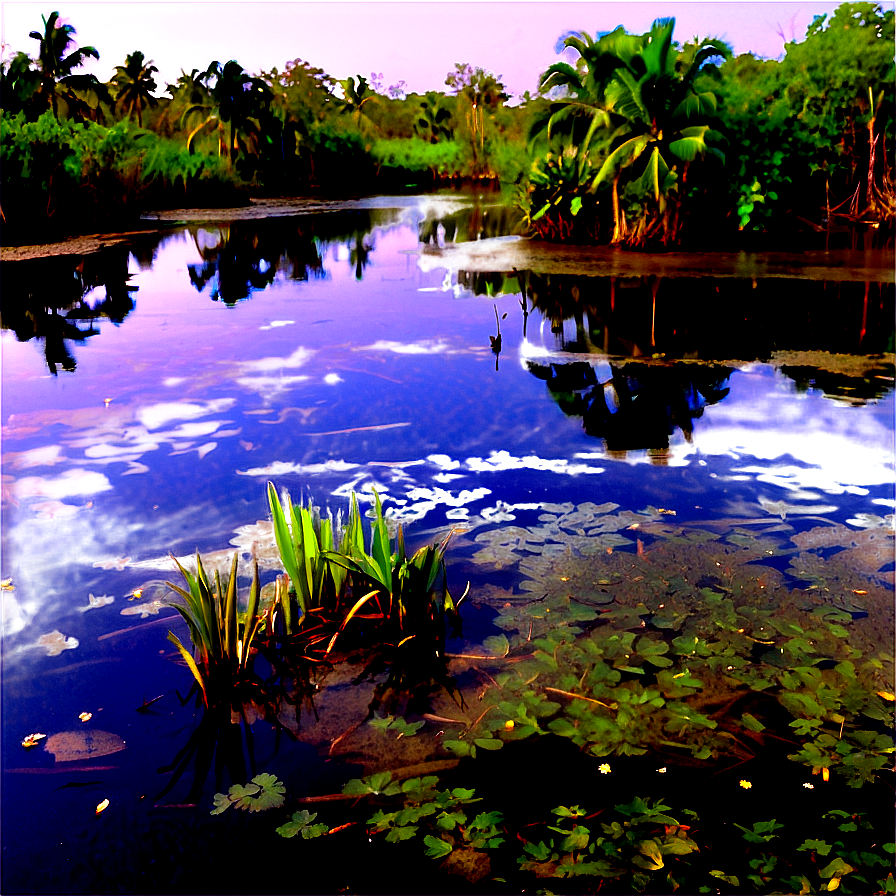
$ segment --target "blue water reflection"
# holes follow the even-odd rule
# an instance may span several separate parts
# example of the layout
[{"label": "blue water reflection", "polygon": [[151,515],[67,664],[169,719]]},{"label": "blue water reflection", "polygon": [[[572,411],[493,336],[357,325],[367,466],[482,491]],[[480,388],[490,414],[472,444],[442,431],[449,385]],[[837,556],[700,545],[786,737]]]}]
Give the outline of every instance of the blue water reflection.
[{"label": "blue water reflection", "polygon": [[[546,305],[520,271],[478,280],[417,258],[418,240],[442,244],[453,237],[490,235],[461,207],[439,215],[417,208],[382,208],[186,228],[94,259],[23,268],[16,292],[5,282],[3,348],[3,572],[14,590],[3,591],[4,766],[26,765],[18,743],[26,733],[70,727],[83,707],[103,705],[110,731],[130,726],[133,706],[169,687],[186,687],[181,670],[165,660],[172,609],[152,603],[172,569],[167,556],[203,551],[213,565],[235,546],[273,569],[264,485],[269,480],[335,508],[345,507],[350,491],[380,491],[389,515],[406,523],[412,543],[455,523],[474,530],[532,516],[545,503],[615,502],[627,511],[662,506],[683,521],[736,518],[857,520],[893,513],[893,377],[885,362],[831,372],[805,361],[764,363],[762,353],[708,354],[704,346],[733,338],[730,332],[663,359],[658,342],[664,332],[640,305],[624,311],[621,322]],[[154,740],[169,722],[134,729],[127,760],[136,793],[154,789]],[[70,293],[41,294],[42,279],[68,282]],[[892,290],[880,290],[878,315],[892,314]],[[892,345],[892,333],[879,332],[875,351]],[[827,337],[816,347],[850,354]],[[490,583],[511,587],[497,567]],[[26,797],[17,784],[3,802]],[[492,350],[498,325],[501,354]],[[27,298],[42,312],[28,315]]]}]

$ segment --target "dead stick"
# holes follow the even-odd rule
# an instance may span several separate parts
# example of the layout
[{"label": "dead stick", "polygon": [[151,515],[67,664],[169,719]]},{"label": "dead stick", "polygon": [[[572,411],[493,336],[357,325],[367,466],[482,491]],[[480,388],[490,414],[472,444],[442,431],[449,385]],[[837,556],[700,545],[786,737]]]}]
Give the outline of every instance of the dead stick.
[{"label": "dead stick", "polygon": [[578,699],[597,704],[609,709],[613,709],[614,707],[595,699],[591,698],[571,692],[550,687],[545,687],[543,690],[559,694],[572,698]]},{"label": "dead stick", "polygon": [[331,432],[302,432],[297,434],[303,436],[340,436],[344,433],[351,432],[367,432],[373,429],[393,429],[397,426],[411,426],[410,421],[406,423],[384,423],[378,426],[357,426],[352,429],[335,429]]}]

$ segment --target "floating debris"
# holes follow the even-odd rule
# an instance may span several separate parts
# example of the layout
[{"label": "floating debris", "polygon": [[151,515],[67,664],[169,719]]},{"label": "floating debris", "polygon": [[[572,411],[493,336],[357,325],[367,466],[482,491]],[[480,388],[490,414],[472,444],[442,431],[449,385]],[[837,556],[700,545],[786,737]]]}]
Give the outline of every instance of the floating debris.
[{"label": "floating debris", "polygon": [[119,558],[100,560],[93,563],[93,567],[108,570],[114,569],[120,571],[126,568],[131,558],[129,557],[119,557]]},{"label": "floating debris", "polygon": [[37,745],[39,741],[46,738],[47,734],[38,733],[34,733],[25,737],[22,742],[22,747],[29,749]]},{"label": "floating debris", "polygon": [[34,646],[45,648],[47,656],[58,656],[65,650],[74,649],[79,646],[79,640],[73,637],[66,637],[59,630],[54,630],[53,632],[40,636]]},{"label": "floating debris", "polygon": [[106,606],[114,602],[114,596],[108,595],[104,595],[96,596],[91,593],[88,597],[88,605],[85,607],[83,606],[78,609],[82,612],[85,612],[89,610]]},{"label": "floating debris", "polygon": [[106,809],[110,806],[110,799],[106,798],[98,804],[94,813],[98,816]]},{"label": "floating debris", "polygon": [[124,750],[126,746],[125,741],[115,733],[99,730],[77,730],[60,732],[49,737],[45,745],[45,750],[53,755],[57,762],[69,762],[89,760]]},{"label": "floating debris", "polygon": [[87,722],[91,720],[93,716],[92,713],[84,711],[79,714],[79,719],[83,722]]},{"label": "floating debris", "polygon": [[158,615],[161,609],[167,606],[161,599],[156,599],[151,601],[140,604],[136,604],[121,610],[121,615],[138,615],[142,618],[146,618],[151,615]]},{"label": "floating debris", "polygon": [[15,589],[12,578],[8,578],[0,580],[0,590],[7,591],[14,591]]}]

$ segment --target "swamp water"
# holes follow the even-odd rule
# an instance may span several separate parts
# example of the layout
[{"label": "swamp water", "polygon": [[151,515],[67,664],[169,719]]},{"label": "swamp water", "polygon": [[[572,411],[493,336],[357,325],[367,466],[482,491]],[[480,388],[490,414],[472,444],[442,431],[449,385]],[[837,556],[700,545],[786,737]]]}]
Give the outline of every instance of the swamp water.
[{"label": "swamp water", "polygon": [[[321,213],[191,225],[77,258],[8,263],[3,272],[2,892],[449,892],[548,889],[670,892],[696,845],[714,851],[710,878],[686,878],[695,890],[764,892],[764,881],[789,879],[766,858],[734,884],[735,865],[778,834],[768,819],[790,820],[791,852],[838,821],[867,825],[857,835],[870,853],[891,834],[893,631],[893,260],[832,253],[806,279],[798,262],[736,257],[716,269],[662,259],[531,246],[508,235],[508,213],[485,202],[455,198],[376,200]],[[462,629],[447,633],[453,690],[363,723],[388,670],[366,670],[361,653],[312,676],[307,701],[280,714],[285,731],[251,723],[252,757],[242,724],[218,753],[242,758],[197,780],[191,737],[201,723],[195,701],[181,702],[193,680],[166,637],[169,629],[189,643],[165,581],[180,582],[169,552],[186,563],[199,550],[209,570],[255,555],[269,583],[280,570],[265,489],[270,481],[344,514],[352,491],[368,509],[375,489],[412,548],[439,540],[451,529],[447,581],[461,604]],[[306,798],[339,793],[348,780],[391,769],[397,777],[444,772],[445,787],[475,787],[483,802],[464,811],[466,796],[443,797],[433,810],[434,786],[420,782],[404,794],[413,804],[431,806],[408,819],[373,809],[390,809],[383,778],[359,788],[387,802],[358,805]],[[287,806],[258,814],[231,812],[210,818],[213,795],[264,771],[286,784]],[[635,858],[601,864],[593,847],[602,822]],[[340,833],[304,842],[313,832],[309,815],[281,840],[274,830],[303,808]],[[575,880],[538,882],[588,858]],[[831,865],[846,892],[871,892]]]}]

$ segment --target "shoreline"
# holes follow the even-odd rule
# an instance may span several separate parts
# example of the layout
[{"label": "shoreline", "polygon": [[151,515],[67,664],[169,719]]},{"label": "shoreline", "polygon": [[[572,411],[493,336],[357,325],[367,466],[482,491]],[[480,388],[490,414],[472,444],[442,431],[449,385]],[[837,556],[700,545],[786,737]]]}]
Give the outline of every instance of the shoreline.
[{"label": "shoreline", "polygon": [[[894,282],[893,250],[863,250],[748,252],[685,252],[641,253],[605,246],[575,246],[567,244],[552,244],[520,237],[506,237],[436,247],[423,244],[416,250],[424,264],[474,271],[534,269],[550,273],[584,273],[596,276],[630,277],[651,274],[675,278],[707,275],[750,279],[769,278],[829,280],[833,282],[854,281]],[[395,208],[420,209],[425,202],[440,216],[471,205],[472,195],[445,193],[341,199],[305,198],[251,199],[248,206],[221,208],[188,208],[148,211],[140,216],[141,229],[74,236],[52,243],[0,247],[0,262],[27,261],[51,257],[89,255],[131,240],[189,224],[214,224],[350,210]]]}]

